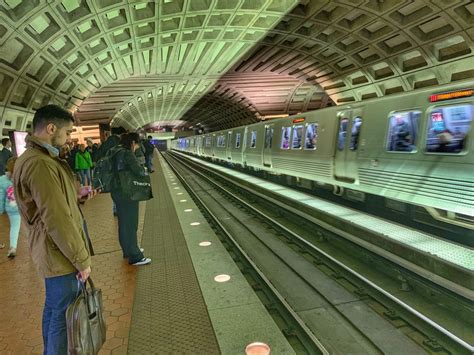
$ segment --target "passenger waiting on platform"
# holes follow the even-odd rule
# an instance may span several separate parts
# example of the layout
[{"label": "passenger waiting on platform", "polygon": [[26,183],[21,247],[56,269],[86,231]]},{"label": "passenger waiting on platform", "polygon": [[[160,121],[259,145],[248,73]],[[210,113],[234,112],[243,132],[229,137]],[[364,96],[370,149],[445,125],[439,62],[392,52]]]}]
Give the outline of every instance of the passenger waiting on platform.
[{"label": "passenger waiting on platform", "polygon": [[97,152],[99,148],[98,144],[95,143],[91,140],[93,139],[88,138],[86,141],[87,147],[86,145],[86,150],[88,151],[91,156],[92,160],[92,162],[96,162],[97,160]]},{"label": "passenger waiting on platform", "polygon": [[143,167],[145,167],[146,163],[145,154],[145,148],[143,144],[143,140],[141,138],[137,145],[138,147],[135,151],[134,153],[136,158],[137,158],[138,163]]},{"label": "passenger waiting on platform", "polygon": [[[119,145],[120,141],[120,135],[126,133],[126,130],[122,127],[112,127],[111,130],[111,134],[105,141],[98,149],[96,153],[96,157],[97,161],[103,157],[105,157],[109,151],[118,145]],[[117,212],[115,202],[113,202],[113,204],[112,208],[114,216],[117,216]]]},{"label": "passenger waiting on platform", "polygon": [[0,151],[0,176],[5,174],[6,166],[7,161],[13,156],[11,150],[10,151],[11,145],[11,140],[7,138],[3,138],[1,142],[3,147]]},{"label": "passenger waiting on platform", "polygon": [[79,146],[79,152],[76,153],[75,162],[75,168],[79,175],[80,181],[82,186],[92,186],[91,174],[91,170],[93,166],[92,159],[90,153],[86,149],[84,143]]},{"label": "passenger waiting on platform", "polygon": [[20,215],[18,209],[17,203],[15,198],[13,184],[11,180],[15,164],[16,158],[11,158],[7,161],[6,168],[6,174],[1,176],[0,177],[0,214],[4,214],[5,210],[8,215],[10,224],[9,243],[9,250],[7,255],[10,259],[16,257],[17,243],[20,229],[21,221]]},{"label": "passenger waiting on platform", "polygon": [[144,139],[142,143],[143,143],[144,148],[145,152],[145,164],[150,174],[154,172],[152,163],[154,151],[155,148],[151,141],[152,140],[152,136],[148,136],[146,140]]},{"label": "passenger waiting on platform", "polygon": [[[139,248],[137,238],[137,234],[139,214],[139,202],[131,199],[129,195],[131,187],[125,186],[121,186],[119,182],[114,190],[113,188],[111,194],[117,209],[118,224],[119,230],[119,240],[123,253],[123,257],[128,259],[129,264],[138,266],[149,264],[152,260],[149,258],[145,258],[143,254],[143,249]],[[144,169],[139,163],[134,153],[139,147],[140,139],[138,133],[129,133],[121,135],[120,145],[114,148],[115,156],[114,162],[117,172],[124,171],[129,171],[132,175],[141,176],[145,173]]]},{"label": "passenger waiting on platform", "polygon": [[91,258],[86,235],[83,228],[83,220],[77,204],[77,193],[74,174],[66,162],[59,157],[59,150],[70,136],[73,130],[74,119],[70,112],[56,105],[47,105],[37,110],[33,118],[33,135],[27,138],[27,149],[16,161],[13,176],[13,184],[20,214],[28,230],[28,240],[33,261],[41,277],[45,279],[45,304],[43,313],[42,330],[44,346],[44,355],[67,354],[66,308],[76,299],[78,291],[78,279],[85,283],[91,272]]}]

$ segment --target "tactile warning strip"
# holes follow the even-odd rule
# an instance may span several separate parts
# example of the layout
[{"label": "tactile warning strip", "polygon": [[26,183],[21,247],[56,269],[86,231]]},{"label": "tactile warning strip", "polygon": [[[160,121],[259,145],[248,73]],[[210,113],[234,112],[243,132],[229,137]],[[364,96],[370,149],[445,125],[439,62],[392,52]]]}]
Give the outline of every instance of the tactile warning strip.
[{"label": "tactile warning strip", "polygon": [[[158,169],[152,176],[152,181],[155,198],[147,202],[145,216],[142,246],[145,250],[145,256],[153,258],[150,265],[140,267],[137,278],[128,350],[128,354],[180,353],[219,354],[219,349],[207,310],[173,203],[162,172]],[[157,160],[155,166],[159,166]]]}]

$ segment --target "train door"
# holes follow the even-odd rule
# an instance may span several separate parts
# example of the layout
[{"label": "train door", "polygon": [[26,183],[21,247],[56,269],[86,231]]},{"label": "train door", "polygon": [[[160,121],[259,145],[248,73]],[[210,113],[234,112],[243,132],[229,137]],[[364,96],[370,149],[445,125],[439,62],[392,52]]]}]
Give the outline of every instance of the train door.
[{"label": "train door", "polygon": [[231,153],[232,149],[232,131],[229,131],[227,135],[227,142],[226,149],[227,159],[230,160],[232,159]]},{"label": "train door", "polygon": [[338,112],[338,131],[336,139],[336,146],[334,166],[335,178],[338,180],[349,182],[355,182],[357,178],[357,152],[359,141],[359,137],[362,124],[362,117],[360,109],[355,109],[351,110]]},{"label": "train door", "polygon": [[197,137],[196,142],[196,152],[198,156],[202,155],[202,136],[198,136],[200,137]]},{"label": "train door", "polygon": [[243,138],[241,140],[241,145],[242,159],[243,165],[246,165],[246,159],[247,161],[246,153],[247,147],[248,131],[248,127],[245,127],[244,130],[243,134]]},{"label": "train door", "polygon": [[263,158],[263,165],[267,167],[271,167],[272,165],[272,143],[274,131],[274,125],[272,124],[268,124],[270,125],[265,125],[264,141]]}]

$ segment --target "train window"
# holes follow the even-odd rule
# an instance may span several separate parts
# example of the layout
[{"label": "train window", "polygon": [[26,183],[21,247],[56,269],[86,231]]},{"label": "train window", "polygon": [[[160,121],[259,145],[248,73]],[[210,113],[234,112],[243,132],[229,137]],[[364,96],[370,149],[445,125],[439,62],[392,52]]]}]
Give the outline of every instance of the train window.
[{"label": "train window", "polygon": [[307,124],[306,130],[305,141],[304,149],[308,150],[312,150],[316,149],[317,141],[317,132],[318,124]]},{"label": "train window", "polygon": [[391,113],[389,117],[389,125],[386,151],[407,152],[411,152],[416,150],[416,143],[418,135],[419,121],[421,115],[421,111],[417,110],[416,111],[396,112]]},{"label": "train window", "polygon": [[345,148],[346,139],[348,122],[348,118],[342,118],[340,121],[338,136],[337,149],[340,151],[344,150]]},{"label": "train window", "polygon": [[250,148],[256,148],[257,137],[257,133],[256,131],[252,131],[251,133]]},{"label": "train window", "polygon": [[303,127],[303,125],[296,125],[298,126],[294,126],[293,132],[292,145],[292,149],[301,149],[302,145]]},{"label": "train window", "polygon": [[205,139],[205,145],[206,147],[210,147],[211,145],[211,136],[207,136]]},{"label": "train window", "polygon": [[454,154],[462,152],[466,145],[466,138],[470,131],[474,115],[474,105],[465,104],[460,105],[446,106],[439,106],[433,109],[429,114],[427,129],[428,129],[427,136],[426,151],[432,153],[449,153]]},{"label": "train window", "polygon": [[265,127],[265,137],[264,148],[271,148],[272,146],[273,133],[274,131],[272,127]]},{"label": "train window", "polygon": [[359,116],[357,116],[352,119],[351,138],[350,146],[350,150],[354,151],[357,150],[359,139],[360,131],[362,124],[362,118]]},{"label": "train window", "polygon": [[291,133],[291,127],[282,127],[282,132],[281,145],[281,149],[289,149],[289,145]]},{"label": "train window", "polygon": [[231,147],[232,133],[230,130],[228,133],[227,146],[227,148],[230,148]]},{"label": "train window", "polygon": [[240,148],[241,133],[236,133],[236,137],[235,148]]},{"label": "train window", "polygon": [[217,147],[225,147],[225,136],[223,135],[219,135],[221,136],[217,136]]}]

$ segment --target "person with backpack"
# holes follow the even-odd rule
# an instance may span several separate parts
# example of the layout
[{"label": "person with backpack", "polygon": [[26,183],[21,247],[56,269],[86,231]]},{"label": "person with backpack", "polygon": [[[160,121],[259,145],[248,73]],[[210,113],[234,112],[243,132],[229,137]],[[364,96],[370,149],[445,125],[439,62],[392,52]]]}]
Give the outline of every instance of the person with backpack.
[{"label": "person with backpack", "polygon": [[[129,264],[137,266],[145,265],[151,263],[151,259],[144,257],[143,250],[138,245],[137,236],[139,209],[139,201],[132,200],[130,192],[131,186],[122,186],[120,182],[121,180],[117,175],[116,183],[111,185],[111,192],[112,198],[116,205],[119,229],[119,240],[123,253],[123,257],[128,259]],[[137,132],[124,134],[121,137],[120,144],[111,151],[110,154],[115,172],[119,175],[122,172],[127,172],[132,175],[138,177],[146,175],[144,168],[138,162],[134,153],[139,147],[140,140]]]},{"label": "person with backpack", "polygon": [[[97,163],[108,154],[110,151],[120,143],[120,135],[121,135],[127,132],[123,127],[111,127],[111,134],[99,148],[97,149],[95,158]],[[115,202],[113,202],[112,209],[114,216],[117,216],[117,212]],[[93,185],[97,188],[102,186]],[[97,174],[97,169],[95,169],[95,173]],[[98,178],[94,180],[100,180]]]},{"label": "person with backpack", "polygon": [[93,164],[92,159],[90,153],[86,149],[84,143],[79,146],[80,150],[76,153],[75,160],[75,170],[79,172],[80,181],[82,186],[92,186],[91,171]]}]

